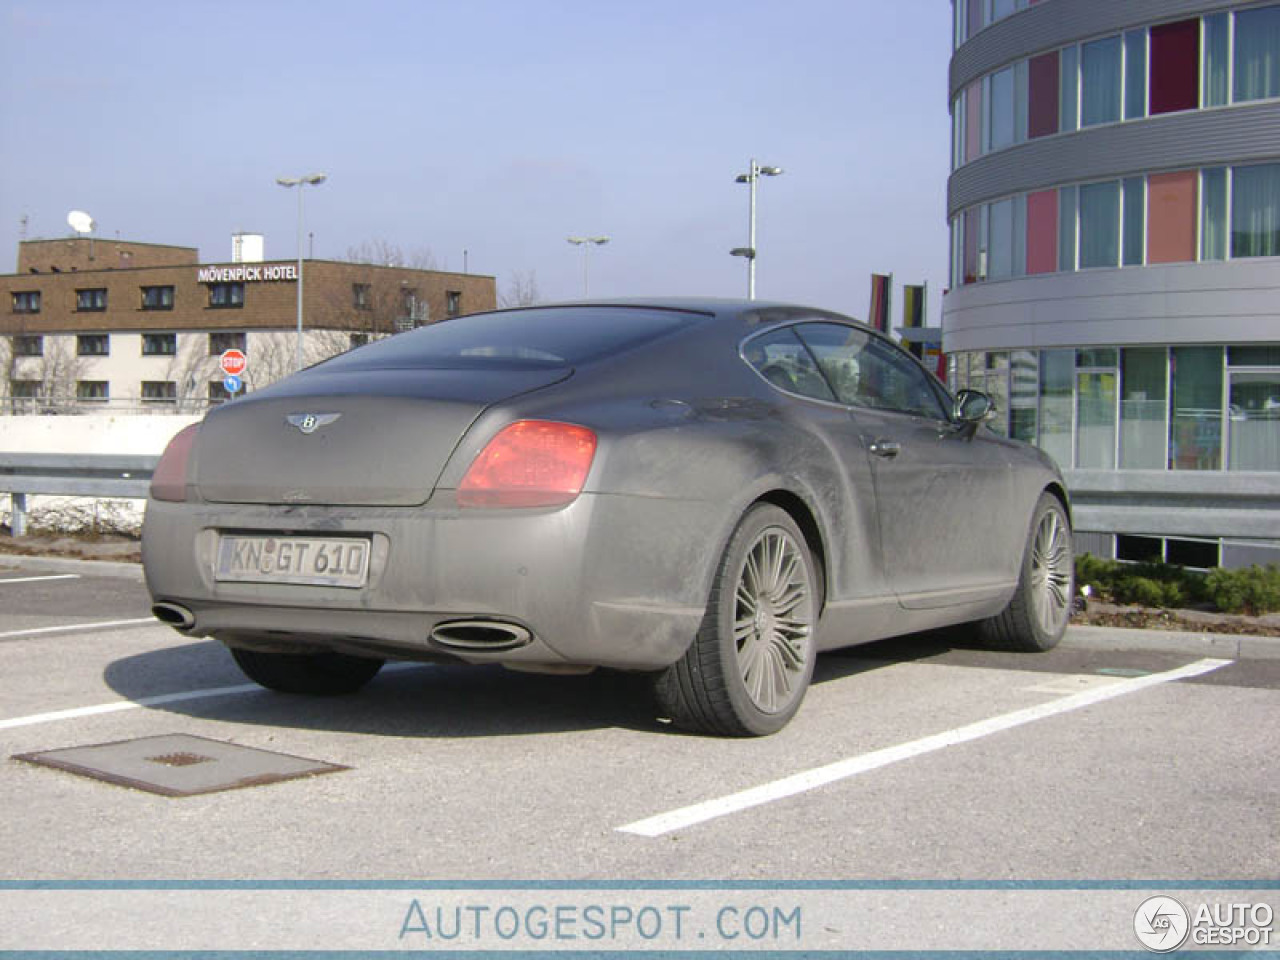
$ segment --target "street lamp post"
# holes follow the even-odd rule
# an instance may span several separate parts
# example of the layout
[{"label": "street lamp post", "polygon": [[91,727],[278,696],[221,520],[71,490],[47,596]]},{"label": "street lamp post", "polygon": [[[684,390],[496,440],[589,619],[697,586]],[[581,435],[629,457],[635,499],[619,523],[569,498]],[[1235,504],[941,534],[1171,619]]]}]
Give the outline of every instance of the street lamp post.
[{"label": "street lamp post", "polygon": [[753,158],[750,162],[750,169],[748,173],[737,176],[735,182],[749,184],[749,242],[747,247],[738,247],[731,250],[731,255],[745,257],[748,264],[748,299],[755,299],[755,265],[757,253],[756,236],[756,185],[760,176],[777,176],[783,172],[782,167],[761,165]]},{"label": "street lamp post", "polygon": [[567,238],[568,243],[581,247],[583,251],[583,275],[584,289],[583,294],[584,298],[588,297],[589,281],[589,250],[592,245],[598,246],[608,243],[610,239],[608,236],[580,237],[574,236]]},{"label": "street lamp post", "polygon": [[297,258],[297,286],[295,371],[302,369],[303,361],[303,187],[307,185],[318,185],[326,180],[326,174],[321,173],[297,177],[279,177],[276,182],[281,186],[287,188],[298,187]]}]

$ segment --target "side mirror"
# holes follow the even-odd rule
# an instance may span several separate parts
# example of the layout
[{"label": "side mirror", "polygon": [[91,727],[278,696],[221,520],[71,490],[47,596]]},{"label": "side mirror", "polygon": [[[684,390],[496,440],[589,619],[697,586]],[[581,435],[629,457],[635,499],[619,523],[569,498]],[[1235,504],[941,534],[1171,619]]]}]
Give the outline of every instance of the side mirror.
[{"label": "side mirror", "polygon": [[995,406],[991,397],[982,392],[969,389],[962,389],[956,394],[953,412],[953,418],[962,423],[975,425],[989,419],[995,415]]}]

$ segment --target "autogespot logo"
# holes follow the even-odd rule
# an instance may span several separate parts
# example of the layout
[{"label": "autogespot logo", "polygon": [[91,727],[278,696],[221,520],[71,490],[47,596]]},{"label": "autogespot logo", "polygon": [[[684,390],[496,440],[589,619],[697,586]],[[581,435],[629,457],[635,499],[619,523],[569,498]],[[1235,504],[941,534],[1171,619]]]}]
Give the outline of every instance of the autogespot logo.
[{"label": "autogespot logo", "polygon": [[1137,909],[1134,919],[1134,931],[1140,943],[1151,952],[1166,953],[1175,950],[1183,944],[1187,937],[1190,926],[1190,917],[1185,907],[1176,899],[1166,896],[1154,896],[1144,901]]}]

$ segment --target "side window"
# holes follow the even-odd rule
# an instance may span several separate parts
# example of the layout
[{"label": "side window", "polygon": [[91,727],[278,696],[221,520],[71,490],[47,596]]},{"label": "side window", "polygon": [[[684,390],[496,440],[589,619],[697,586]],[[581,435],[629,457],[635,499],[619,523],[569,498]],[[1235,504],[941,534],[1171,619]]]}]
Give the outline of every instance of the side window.
[{"label": "side window", "polygon": [[793,328],[784,328],[750,340],[743,347],[743,357],[766,380],[783,391],[825,401],[836,401],[835,396],[814,363],[814,358],[793,332]]},{"label": "side window", "polygon": [[941,420],[948,419],[939,392],[930,381],[927,373],[902,350],[857,328],[828,323],[811,323],[795,327],[799,336],[817,357],[823,371],[835,389],[841,402],[853,405],[904,413]]}]

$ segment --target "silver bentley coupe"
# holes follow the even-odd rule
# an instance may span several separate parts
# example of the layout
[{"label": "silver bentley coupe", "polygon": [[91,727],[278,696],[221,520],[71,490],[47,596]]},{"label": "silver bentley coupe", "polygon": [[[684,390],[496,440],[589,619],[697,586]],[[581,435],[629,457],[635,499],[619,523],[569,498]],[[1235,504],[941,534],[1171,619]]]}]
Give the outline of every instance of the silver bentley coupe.
[{"label": "silver bentley coupe", "polygon": [[499,664],[518,670],[570,673],[601,667],[649,673],[662,716],[688,729],[726,736],[777,732],[797,712],[821,651],[950,625],[975,624],[988,644],[1031,652],[1055,646],[1067,626],[1073,590],[1070,508],[1062,476],[1046,454],[990,430],[991,399],[972,390],[953,395],[909,353],[865,325],[827,311],[760,301],[672,299],[539,306],[466,316],[375,341],[215,409],[172,439],[154,474],[143,533],[144,564],[155,616],[185,635],[217,638],[251,679],[273,690],[304,694],[349,693],[369,682],[387,659]]}]

